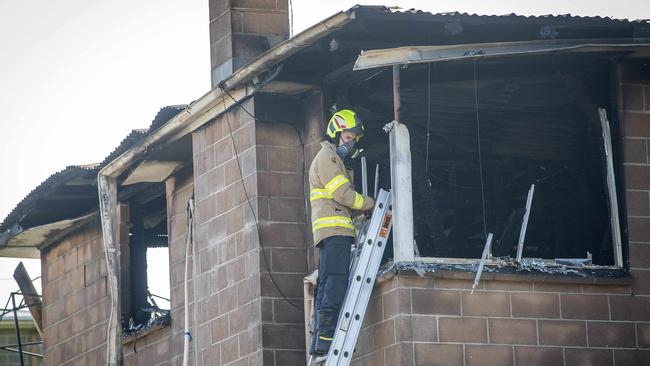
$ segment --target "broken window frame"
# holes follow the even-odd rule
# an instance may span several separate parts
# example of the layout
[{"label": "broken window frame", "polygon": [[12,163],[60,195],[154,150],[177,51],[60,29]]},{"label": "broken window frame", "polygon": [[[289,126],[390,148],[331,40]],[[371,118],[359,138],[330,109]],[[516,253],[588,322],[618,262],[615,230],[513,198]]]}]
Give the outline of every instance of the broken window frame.
[{"label": "broken window frame", "polygon": [[[582,40],[563,40],[444,46],[408,47],[384,50],[375,50],[360,54],[354,67],[355,70],[391,66],[393,71],[393,87],[394,121],[385,127],[390,139],[390,150],[391,180],[394,223],[393,243],[395,263],[415,261],[446,264],[485,264],[500,265],[507,264],[505,260],[488,255],[488,259],[425,257],[420,256],[414,239],[411,170],[410,138],[407,127],[400,121],[400,67],[412,63],[429,63],[441,61],[464,60],[474,60],[487,57],[496,57],[564,52],[592,52],[628,50],[632,52],[650,50],[650,39],[616,40],[593,40],[589,42]],[[609,218],[611,229],[614,265],[606,266],[587,264],[578,267],[584,268],[624,269],[622,239],[615,177],[614,172],[612,144],[609,124],[605,111],[600,107],[599,112],[604,146]],[[545,266],[561,266],[574,267],[560,262],[556,259],[534,259]],[[519,246],[525,245],[523,239],[528,221],[526,216],[522,223]],[[522,265],[521,248],[518,249],[517,264]],[[528,201],[526,215],[531,209]],[[529,194],[529,202],[533,196]]]},{"label": "broken window frame", "polygon": [[[122,306],[122,335],[133,335],[159,325],[168,325],[171,318],[171,306],[167,309],[159,307],[154,300],[158,298],[169,300],[157,294],[151,293],[149,289],[150,280],[147,273],[147,255],[148,249],[156,247],[165,247],[169,250],[168,230],[169,222],[166,199],[164,203],[164,214],[153,212],[143,212],[143,206],[155,200],[165,197],[164,188],[161,193],[160,188],[127,189],[119,203],[128,213],[128,220],[119,224],[128,226],[122,229],[128,233],[126,240],[120,244],[122,250],[120,267],[122,272],[120,290]],[[146,229],[145,220],[151,221],[154,215],[159,222],[156,226],[164,225],[166,233],[162,235],[154,233],[154,229]],[[134,310],[136,303],[150,308],[151,312],[146,316],[147,311],[141,310]],[[135,327],[129,327],[132,321]]]}]

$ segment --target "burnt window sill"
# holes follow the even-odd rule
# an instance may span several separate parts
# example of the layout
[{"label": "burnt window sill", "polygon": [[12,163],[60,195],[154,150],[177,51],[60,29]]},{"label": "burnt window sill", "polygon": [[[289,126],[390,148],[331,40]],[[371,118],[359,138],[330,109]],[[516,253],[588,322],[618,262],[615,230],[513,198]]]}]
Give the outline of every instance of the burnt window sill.
[{"label": "burnt window sill", "polygon": [[158,318],[149,326],[132,331],[123,331],[122,337],[122,341],[123,345],[127,345],[147,336],[162,330],[170,327],[171,323],[171,317],[169,312],[167,315]]},{"label": "burnt window sill", "polygon": [[[631,285],[633,280],[628,270],[622,268],[593,266],[585,267],[552,266],[544,267],[525,267],[513,265],[503,265],[485,264],[481,277],[481,281],[486,280],[511,281],[522,281],[556,283],[619,285]],[[414,262],[388,263],[380,268],[378,281],[387,279],[395,275],[411,275],[423,277],[458,279],[474,280],[478,266],[478,263],[464,263],[456,264],[415,261]]]}]

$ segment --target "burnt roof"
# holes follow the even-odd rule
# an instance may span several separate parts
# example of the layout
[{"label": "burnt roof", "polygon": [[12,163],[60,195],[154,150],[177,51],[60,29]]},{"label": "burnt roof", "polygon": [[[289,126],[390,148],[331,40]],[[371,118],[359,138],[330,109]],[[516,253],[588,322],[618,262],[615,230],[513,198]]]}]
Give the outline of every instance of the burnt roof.
[{"label": "burnt roof", "polygon": [[[396,11],[383,6],[356,6],[349,10],[352,20],[333,32],[324,35],[313,44],[303,45],[284,61],[282,70],[275,80],[294,81],[327,87],[339,83],[354,84],[366,79],[378,70],[352,71],[352,63],[362,51],[406,46],[445,45],[565,39],[629,39],[650,37],[650,23],[646,20],[631,21],[604,17],[586,17],[567,15],[524,16],[515,14],[503,15],[479,15],[455,12],[434,14],[417,10]],[[282,43],[275,48],[281,49]]]},{"label": "burnt roof", "polygon": [[149,134],[157,129],[181,111],[185,109],[187,105],[173,105],[161,108],[147,129],[132,130],[111,153],[106,156],[100,163],[80,166],[69,166],[62,170],[53,174],[36,187],[23,199],[16,206],[8,215],[0,225],[0,233],[18,224],[22,230],[49,223],[80,216],[95,210],[98,205],[98,199],[96,181],[97,173],[105,166],[145,138]]},{"label": "burnt roof", "polygon": [[23,229],[85,214],[98,205],[96,182],[96,174],[102,167],[146,136],[147,130],[134,130],[99,164],[95,164],[79,166],[69,166],[64,169],[53,174],[35,188],[17,204],[0,225],[0,231],[6,230],[18,223]]}]

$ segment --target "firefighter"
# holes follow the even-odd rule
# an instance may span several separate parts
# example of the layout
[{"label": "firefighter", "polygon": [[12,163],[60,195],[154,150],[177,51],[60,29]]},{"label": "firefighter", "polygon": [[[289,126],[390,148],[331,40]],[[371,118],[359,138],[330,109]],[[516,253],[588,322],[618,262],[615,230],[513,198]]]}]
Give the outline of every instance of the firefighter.
[{"label": "firefighter", "polygon": [[347,170],[344,164],[345,159],[350,157],[354,150],[354,146],[364,134],[364,128],[357,114],[350,110],[344,109],[335,113],[329,121],[326,132],[326,141],[321,142],[321,148],[313,160],[309,172],[312,227],[314,243],[319,249],[319,271],[315,309],[315,319],[316,331],[313,336],[310,353],[319,356],[326,355],[330,347],[336,325],[339,312],[347,289],[350,263],[350,252],[355,236],[355,230],[352,220],[353,212],[357,214],[371,209],[375,203],[372,198],[356,192],[352,185],[352,172]]}]

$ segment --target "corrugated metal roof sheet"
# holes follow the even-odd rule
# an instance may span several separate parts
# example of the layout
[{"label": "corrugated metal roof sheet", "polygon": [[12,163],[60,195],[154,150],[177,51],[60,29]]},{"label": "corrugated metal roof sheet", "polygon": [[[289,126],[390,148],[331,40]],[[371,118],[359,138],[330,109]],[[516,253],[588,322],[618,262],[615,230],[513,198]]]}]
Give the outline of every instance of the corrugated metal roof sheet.
[{"label": "corrugated metal roof sheet", "polygon": [[[88,182],[76,182],[69,193],[78,197],[78,193],[74,192],[75,186],[79,190],[85,187],[87,193],[89,185],[96,186],[95,178],[99,170],[141,141],[151,132],[158,128],[181,111],[185,109],[187,105],[173,105],[161,108],[152,121],[149,128],[133,130],[121,141],[117,147],[98,164],[68,166],[64,169],[53,174],[35,188],[17,204],[0,225],[0,232],[8,230],[16,224],[21,224],[24,218],[30,215],[34,216],[39,201],[50,199],[58,188],[76,180],[82,179]],[[57,207],[57,214],[53,215],[52,219],[69,218],[75,209],[74,205]],[[92,197],[87,198],[93,201],[86,204],[92,206],[98,201],[95,193]],[[36,222],[31,222],[24,229],[40,224],[40,213]],[[58,193],[57,199],[65,199],[65,194]]]},{"label": "corrugated metal roof sheet", "polygon": [[6,230],[15,223],[20,222],[21,219],[32,211],[36,203],[40,197],[46,196],[51,193],[54,188],[71,180],[82,176],[94,168],[94,166],[69,166],[64,169],[53,174],[35,188],[24,198],[17,205],[8,215],[0,226],[0,231],[4,231]]},{"label": "corrugated metal roof sheet", "polygon": [[522,15],[514,13],[504,14],[497,14],[485,15],[473,13],[460,12],[456,11],[450,12],[444,12],[432,13],[413,8],[409,9],[401,10],[395,8],[383,7],[374,7],[360,6],[360,8],[367,8],[373,10],[378,10],[395,14],[410,14],[443,17],[462,17],[485,18],[509,18],[532,19],[558,19],[569,20],[596,21],[600,22],[605,21],[628,23],[634,22],[637,23],[646,23],[650,22],[650,19],[641,19],[635,20],[621,19],[604,16],[585,16],[573,15],[569,13],[565,14],[526,15]]},{"label": "corrugated metal roof sheet", "polygon": [[[53,174],[36,187],[24,198],[19,202],[13,210],[9,213],[0,226],[0,231],[5,231],[15,224],[19,224],[26,216],[33,212],[39,200],[46,197],[51,196],[56,188],[74,180],[82,178],[93,179],[96,175],[99,169],[123,153],[136,143],[146,136],[148,130],[133,130],[130,134],[126,136],[116,148],[99,164],[79,165],[68,166],[64,169]],[[60,211],[65,211],[62,206]]]},{"label": "corrugated metal roof sheet", "polygon": [[147,135],[149,131],[148,129],[138,129],[136,130],[132,130],[109,155],[102,160],[93,170],[96,174],[96,172],[129,149],[132,146],[143,139]]},{"label": "corrugated metal roof sheet", "polygon": [[159,110],[151,124],[148,131],[152,132],[156,130],[173,117],[182,111],[186,109],[188,105],[182,104],[180,105],[173,105],[164,107]]}]

